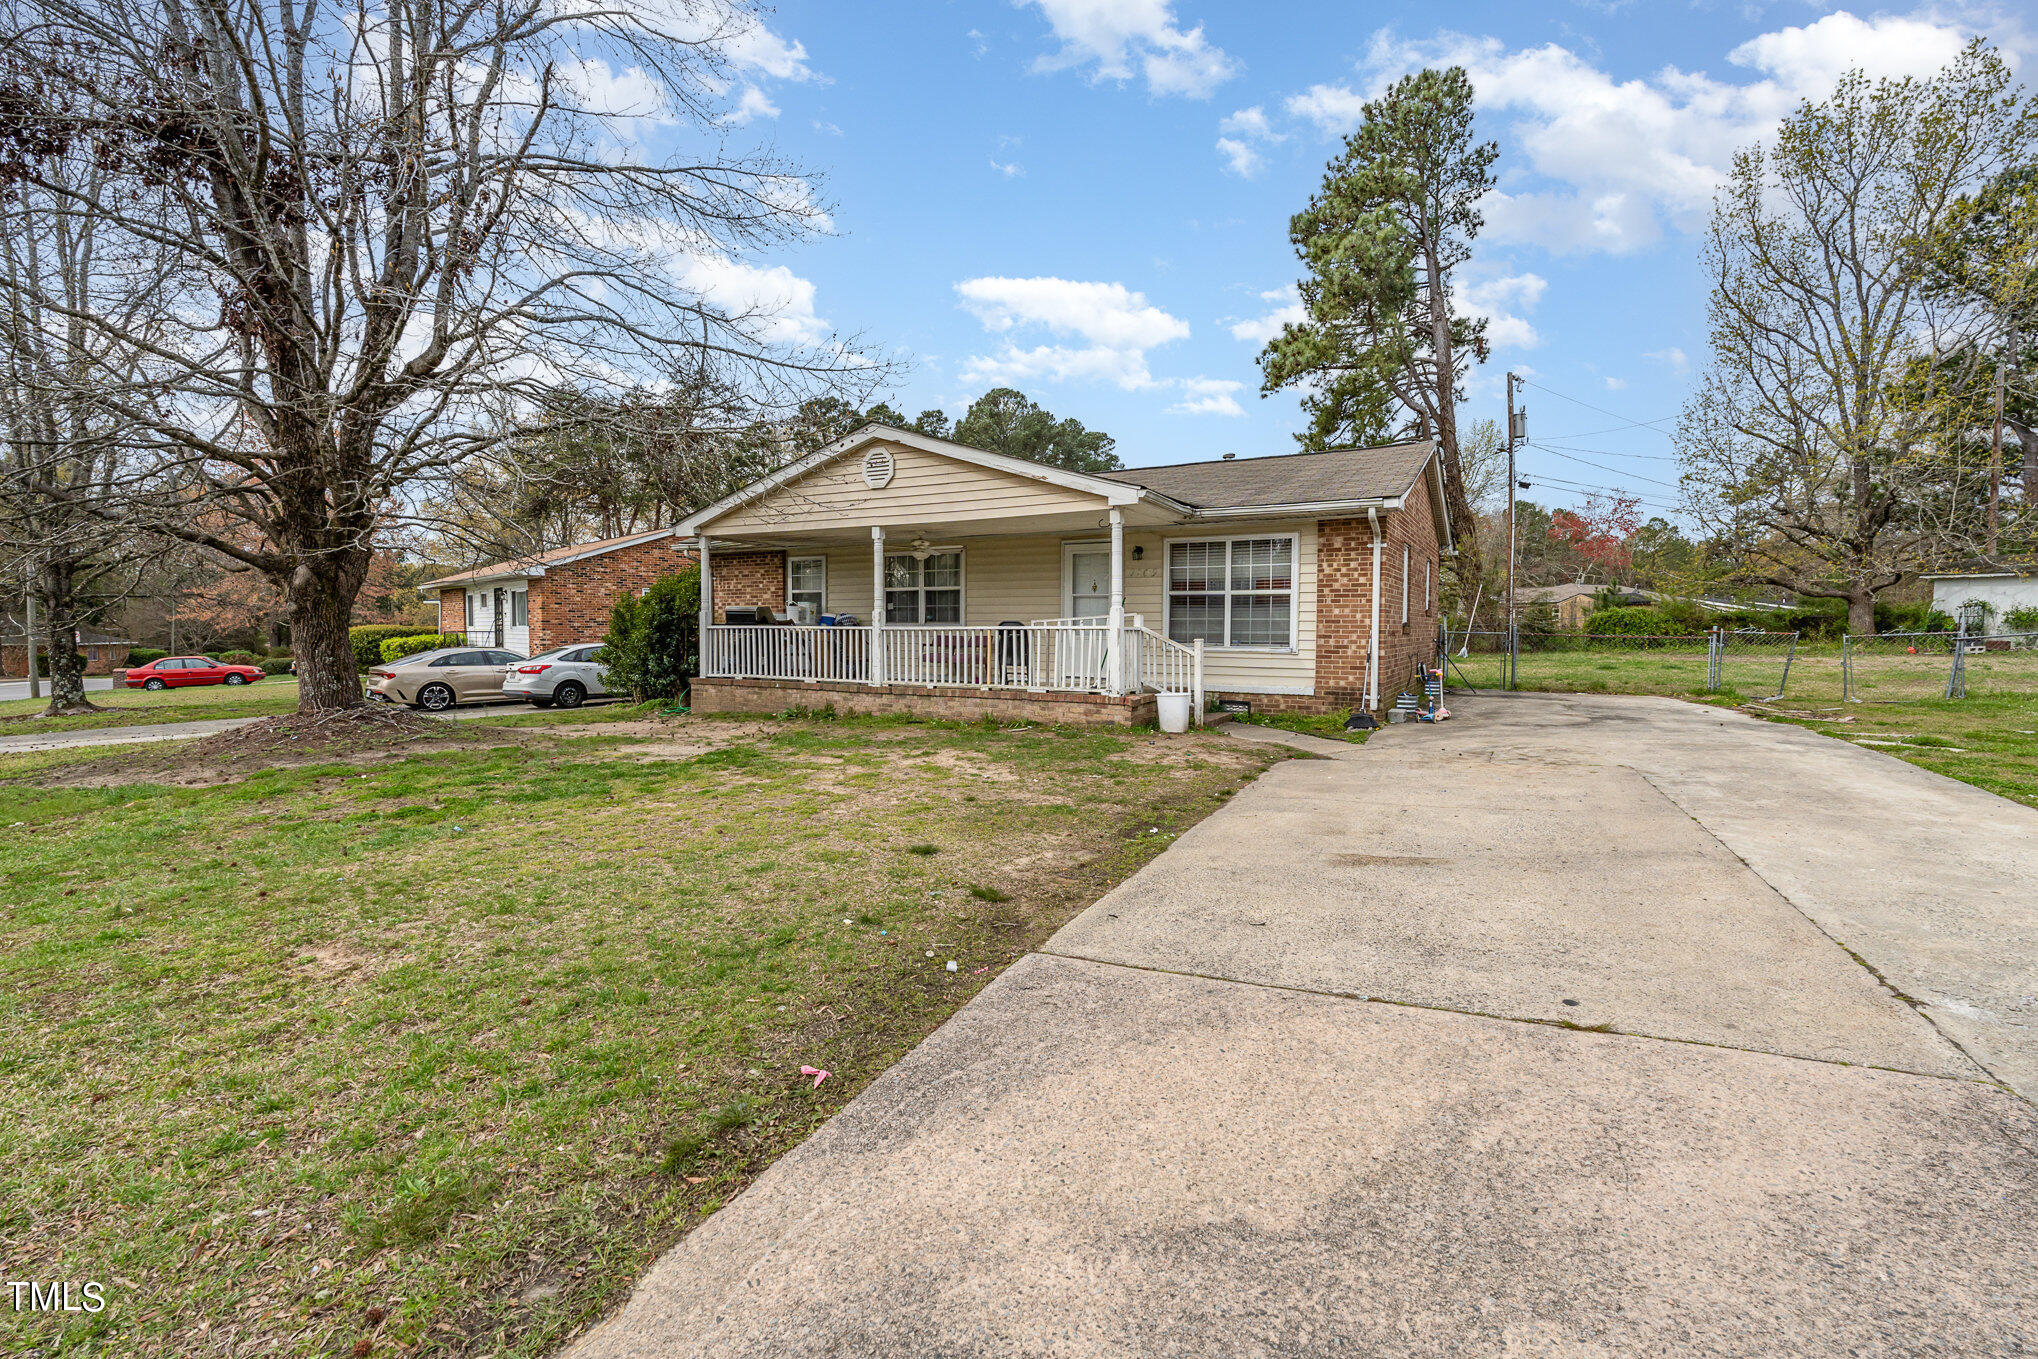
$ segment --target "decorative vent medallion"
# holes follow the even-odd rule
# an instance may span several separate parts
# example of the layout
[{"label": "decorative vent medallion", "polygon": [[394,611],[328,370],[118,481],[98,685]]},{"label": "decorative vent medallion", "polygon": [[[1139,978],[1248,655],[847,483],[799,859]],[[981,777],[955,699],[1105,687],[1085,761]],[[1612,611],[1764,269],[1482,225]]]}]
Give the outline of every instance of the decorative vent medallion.
[{"label": "decorative vent medallion", "polygon": [[867,486],[873,489],[882,489],[892,480],[895,469],[894,455],[889,448],[881,445],[870,450],[863,461],[862,474]]}]

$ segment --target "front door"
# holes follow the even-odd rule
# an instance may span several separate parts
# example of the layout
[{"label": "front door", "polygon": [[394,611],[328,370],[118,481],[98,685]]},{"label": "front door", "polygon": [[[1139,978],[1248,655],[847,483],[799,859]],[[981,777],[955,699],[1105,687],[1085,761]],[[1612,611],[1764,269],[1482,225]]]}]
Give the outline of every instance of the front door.
[{"label": "front door", "polygon": [[494,614],[492,644],[497,647],[506,646],[506,625],[507,591],[498,586],[493,593]]},{"label": "front door", "polygon": [[1064,618],[1075,624],[1061,629],[1056,639],[1054,672],[1058,683],[1101,689],[1105,671],[1105,623],[1110,609],[1110,551],[1108,545],[1073,543],[1064,546]]}]

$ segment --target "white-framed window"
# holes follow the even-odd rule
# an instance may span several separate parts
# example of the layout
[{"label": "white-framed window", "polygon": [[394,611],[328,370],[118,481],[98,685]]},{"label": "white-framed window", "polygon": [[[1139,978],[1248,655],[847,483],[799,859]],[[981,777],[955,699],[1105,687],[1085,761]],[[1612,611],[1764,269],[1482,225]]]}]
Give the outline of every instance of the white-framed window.
[{"label": "white-framed window", "polygon": [[1411,557],[1410,547],[1404,543],[1403,556],[1403,567],[1401,575],[1401,623],[1405,626],[1410,622],[1410,579]]},{"label": "white-framed window", "polygon": [[516,627],[528,627],[528,595],[526,590],[514,590],[510,595],[510,625]]},{"label": "white-framed window", "polygon": [[1426,616],[1433,613],[1433,599],[1432,562],[1426,558],[1424,563],[1425,569],[1425,590],[1423,595]]},{"label": "white-framed window", "polygon": [[466,609],[465,616],[465,624],[467,628],[472,629],[478,625],[481,596],[475,592],[470,591],[465,594]]},{"label": "white-framed window", "polygon": [[1214,539],[1173,541],[1168,544],[1165,608],[1167,636],[1178,642],[1204,641],[1207,646],[1286,650],[1295,648],[1295,588],[1297,540],[1292,534]]},{"label": "white-framed window", "polygon": [[821,556],[789,557],[787,564],[787,600],[790,605],[810,604],[818,615],[825,610],[826,558]]},{"label": "white-framed window", "polygon": [[884,588],[887,624],[960,624],[963,619],[962,553],[958,552],[931,553],[923,558],[912,553],[886,556]]}]

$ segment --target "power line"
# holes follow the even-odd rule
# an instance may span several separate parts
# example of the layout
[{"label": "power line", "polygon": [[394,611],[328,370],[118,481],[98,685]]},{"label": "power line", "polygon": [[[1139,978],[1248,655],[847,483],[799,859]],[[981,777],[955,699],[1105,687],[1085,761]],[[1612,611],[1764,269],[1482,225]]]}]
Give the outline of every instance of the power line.
[{"label": "power line", "polygon": [[[1549,394],[1618,420],[1628,420],[1627,416],[1554,390],[1528,379],[1518,379],[1526,385],[1532,386]],[[1677,417],[1662,417],[1652,421],[1635,423],[1652,425],[1662,423]]]},{"label": "power line", "polygon": [[1573,434],[1561,434],[1553,437],[1564,439],[1592,437],[1630,429],[1646,428],[1670,437],[1667,431],[1654,430],[1655,426],[1671,422],[1678,417],[1663,417],[1655,420],[1636,421],[1600,430],[1582,432]]},{"label": "power line", "polygon": [[1554,449],[1569,449],[1575,452],[1591,453],[1603,456],[1610,456],[1668,462],[1677,462],[1681,461],[1678,455],[1650,454],[1600,449],[1560,443],[1542,443],[1538,440],[1538,446]]},{"label": "power line", "polygon": [[1673,490],[1682,490],[1677,484],[1669,483],[1591,461],[1540,443],[1531,442],[1530,446],[1568,460],[1625,477]]}]

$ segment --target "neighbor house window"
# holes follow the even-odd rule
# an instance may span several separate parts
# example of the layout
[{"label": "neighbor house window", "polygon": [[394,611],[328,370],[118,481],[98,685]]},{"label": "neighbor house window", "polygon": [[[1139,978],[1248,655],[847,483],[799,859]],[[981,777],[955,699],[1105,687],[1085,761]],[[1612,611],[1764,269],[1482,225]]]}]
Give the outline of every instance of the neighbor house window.
[{"label": "neighbor house window", "polygon": [[822,557],[794,557],[788,559],[788,602],[793,605],[810,604],[817,615],[824,610],[826,569],[826,559]]},{"label": "neighbor house window", "polygon": [[1409,607],[1410,595],[1410,574],[1411,558],[1409,546],[1405,544],[1403,552],[1403,569],[1401,575],[1401,622],[1405,627],[1410,621]]},{"label": "neighbor house window", "polygon": [[478,610],[479,596],[471,591],[465,595],[466,605],[465,623],[470,629],[476,626],[478,619]]},{"label": "neighbor house window", "polygon": [[1433,612],[1432,596],[1432,563],[1426,558],[1425,563],[1425,586],[1424,597],[1425,614],[1427,615]]},{"label": "neighbor house window", "polygon": [[511,613],[510,626],[523,627],[528,625],[528,597],[526,591],[515,591],[510,595]]},{"label": "neighbor house window", "polygon": [[963,621],[961,552],[933,553],[923,558],[909,553],[885,557],[885,596],[887,624],[951,624]]},{"label": "neighbor house window", "polygon": [[1296,538],[1285,536],[1173,542],[1169,544],[1167,590],[1167,634],[1177,642],[1205,641],[1206,645],[1287,649],[1294,647],[1294,591]]}]

